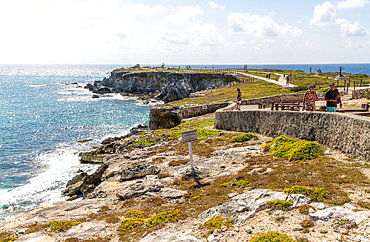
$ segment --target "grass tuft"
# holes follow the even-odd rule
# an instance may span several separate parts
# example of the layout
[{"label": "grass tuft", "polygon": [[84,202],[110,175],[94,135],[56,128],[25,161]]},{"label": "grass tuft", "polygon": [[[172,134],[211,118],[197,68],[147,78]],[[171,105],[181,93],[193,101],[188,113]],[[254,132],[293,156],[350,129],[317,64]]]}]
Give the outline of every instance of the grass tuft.
[{"label": "grass tuft", "polygon": [[270,231],[266,233],[262,233],[254,237],[249,241],[252,242],[266,242],[270,241],[277,242],[294,242],[294,240],[290,237],[288,235],[279,233],[279,232],[274,231]]},{"label": "grass tuft", "polygon": [[207,234],[211,234],[217,229],[221,230],[222,227],[225,226],[228,228],[231,227],[234,222],[234,220],[230,218],[226,217],[225,219],[222,215],[218,215],[204,222],[204,225],[200,225],[199,227],[201,230],[204,226],[205,227],[209,230]]}]

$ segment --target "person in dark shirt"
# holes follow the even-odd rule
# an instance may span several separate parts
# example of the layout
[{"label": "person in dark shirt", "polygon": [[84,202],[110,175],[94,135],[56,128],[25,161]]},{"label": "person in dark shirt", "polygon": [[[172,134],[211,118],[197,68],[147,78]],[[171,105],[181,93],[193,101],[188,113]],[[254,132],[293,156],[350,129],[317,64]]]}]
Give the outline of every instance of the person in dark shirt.
[{"label": "person in dark shirt", "polygon": [[237,92],[238,92],[237,96],[237,100],[236,104],[237,102],[237,108],[236,106],[237,110],[240,110],[241,106],[241,93],[239,88],[237,88]]},{"label": "person in dark shirt", "polygon": [[328,84],[330,88],[325,94],[325,101],[327,102],[326,107],[327,112],[336,112],[337,107],[337,103],[339,103],[341,109],[342,105],[338,89],[335,89],[335,84],[336,83],[332,82]]}]

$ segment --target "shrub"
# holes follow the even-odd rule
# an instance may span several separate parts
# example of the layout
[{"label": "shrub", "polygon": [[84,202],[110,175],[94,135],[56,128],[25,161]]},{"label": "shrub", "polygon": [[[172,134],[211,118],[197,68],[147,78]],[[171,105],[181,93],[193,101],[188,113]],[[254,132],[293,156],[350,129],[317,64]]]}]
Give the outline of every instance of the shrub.
[{"label": "shrub", "polygon": [[[215,229],[220,229],[223,227],[221,226],[226,226],[227,228],[231,227],[234,222],[234,220],[230,218],[226,217],[225,219],[222,215],[218,215],[218,216],[212,218],[203,223],[205,224],[203,225],[208,229],[209,229],[208,233],[211,234],[213,233]],[[203,226],[200,226],[201,229]]]},{"label": "shrub", "polygon": [[315,223],[311,220],[303,220],[300,224],[303,228],[307,228],[314,227]]},{"label": "shrub", "polygon": [[247,187],[251,186],[251,183],[245,180],[241,180],[237,182],[236,181],[236,185],[239,187],[242,187],[249,186]]},{"label": "shrub", "polygon": [[228,188],[232,186],[233,184],[234,183],[230,181],[222,184],[220,184],[220,187],[223,187]]},{"label": "shrub", "polygon": [[177,217],[183,212],[177,209],[173,211],[162,212],[149,218],[148,219],[145,223],[146,226],[150,227],[161,223],[165,223],[170,222],[170,220]]},{"label": "shrub", "polygon": [[125,215],[125,216],[130,217],[134,217],[139,218],[143,217],[144,213],[144,212],[137,210],[130,210],[126,212]]},{"label": "shrub", "polygon": [[241,142],[248,141],[252,139],[258,137],[254,134],[250,133],[246,133],[241,135],[240,135],[232,138],[230,141],[231,142]]},{"label": "shrub", "polygon": [[288,207],[293,205],[294,204],[290,201],[284,200],[277,200],[279,199],[271,201],[266,202],[267,206],[270,207],[279,209],[284,210],[286,210]]},{"label": "shrub", "polygon": [[57,231],[66,231],[68,229],[81,223],[81,222],[63,221],[52,221],[54,222],[50,222],[46,225],[52,230]]},{"label": "shrub", "polygon": [[309,210],[310,208],[314,210],[315,210],[315,208],[311,206],[306,204],[307,205],[303,205],[299,207],[299,212],[302,214],[307,215],[309,214]]},{"label": "shrub", "polygon": [[252,238],[253,239],[249,241],[252,242],[270,242],[268,241],[275,242],[294,242],[294,240],[287,235],[286,234],[282,234],[278,232],[274,231],[270,231],[266,233],[262,233]]},{"label": "shrub", "polygon": [[313,159],[318,157],[323,154],[320,149],[320,145],[318,143],[304,140],[296,141],[295,139],[289,138],[283,135],[275,138],[273,142],[264,144],[262,147],[265,150],[270,150],[270,154],[276,156],[286,158],[291,161],[296,160],[302,160]]},{"label": "shrub", "polygon": [[12,242],[16,240],[16,238],[14,237],[7,237],[5,238],[0,240],[0,242]]},{"label": "shrub", "polygon": [[300,85],[290,88],[290,91],[295,92],[299,92],[308,90],[308,87],[305,85]]},{"label": "shrub", "polygon": [[311,188],[306,187],[302,186],[293,186],[293,187],[285,189],[284,192],[285,193],[289,195],[290,194],[301,194],[309,197],[313,200],[318,201],[322,201],[328,195],[324,190],[323,188],[319,188],[315,187],[311,189]]},{"label": "shrub", "polygon": [[128,230],[132,230],[134,228],[144,224],[144,219],[138,219],[128,218],[124,218],[121,222],[121,224],[119,228],[117,230],[124,232]]}]

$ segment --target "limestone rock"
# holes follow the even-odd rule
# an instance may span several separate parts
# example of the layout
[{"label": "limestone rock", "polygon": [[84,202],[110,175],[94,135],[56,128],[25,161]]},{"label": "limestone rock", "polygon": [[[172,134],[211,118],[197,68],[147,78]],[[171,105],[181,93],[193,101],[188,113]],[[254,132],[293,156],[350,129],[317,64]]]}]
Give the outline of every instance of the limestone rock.
[{"label": "limestone rock", "polygon": [[129,182],[123,186],[123,188],[117,193],[117,197],[121,199],[130,199],[132,198],[141,196],[149,192],[159,192],[163,186],[161,183],[154,179],[141,179],[143,180],[138,180],[131,182]]},{"label": "limestone rock", "polygon": [[55,238],[54,240],[52,237],[39,233],[33,233],[25,235],[24,235],[20,237],[15,241],[17,242],[55,242]]},{"label": "limestone rock", "polygon": [[323,221],[329,221],[333,219],[337,219],[344,218],[352,219],[356,221],[356,223],[360,223],[360,222],[369,218],[370,216],[370,212],[368,211],[361,211],[355,212],[351,209],[349,209],[337,206],[338,207],[332,207],[322,210],[317,211],[317,212],[310,214],[309,215],[312,220]]},{"label": "limestone rock", "polygon": [[188,191],[183,191],[170,188],[165,188],[161,189],[161,195],[159,195],[163,198],[169,198],[174,199],[183,197],[187,192]]},{"label": "limestone rock", "polygon": [[285,200],[289,196],[282,192],[277,192],[266,189],[255,189],[236,196],[232,198],[226,202],[216,207],[211,208],[205,211],[199,215],[199,218],[204,221],[216,216],[221,215],[225,217],[229,217],[233,219],[237,222],[240,222],[252,217],[259,211],[267,208],[266,202],[271,201],[276,199]]},{"label": "limestone rock", "polygon": [[310,205],[316,209],[317,210],[321,210],[326,208],[325,204],[323,203],[311,203]]},{"label": "limestone rock", "polygon": [[121,175],[121,181],[134,179],[136,178],[140,178],[149,175],[155,175],[159,173],[160,171],[156,165],[144,164],[139,164],[135,165],[131,164],[129,164],[124,167],[122,172]]},{"label": "limestone rock", "polygon": [[299,231],[303,230],[303,227],[299,225],[297,225],[293,227],[292,230],[293,231]]},{"label": "limestone rock", "polygon": [[301,194],[290,194],[287,199],[288,201],[292,201],[293,203],[293,207],[299,207],[303,205],[309,204],[311,200],[311,199]]},{"label": "limestone rock", "polygon": [[65,238],[72,237],[80,239],[82,239],[86,237],[97,235],[100,235],[105,232],[106,228],[106,226],[102,224],[97,224],[93,222],[88,222],[90,223],[83,223],[73,227],[69,229],[64,233],[63,237]]},{"label": "limestone rock", "polygon": [[190,230],[177,232],[156,232],[148,234],[143,238],[139,241],[142,242],[154,242],[152,241],[159,242],[197,242],[201,241],[199,240],[194,237],[188,235],[192,232],[191,228]]}]

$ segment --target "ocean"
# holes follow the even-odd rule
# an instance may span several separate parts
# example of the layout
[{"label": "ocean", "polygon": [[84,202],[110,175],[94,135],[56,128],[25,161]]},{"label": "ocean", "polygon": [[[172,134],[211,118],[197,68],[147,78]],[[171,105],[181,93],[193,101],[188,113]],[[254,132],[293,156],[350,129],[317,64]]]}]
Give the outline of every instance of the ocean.
[{"label": "ocean", "polygon": [[[89,151],[107,137],[121,136],[127,134],[131,128],[140,124],[147,125],[149,120],[149,115],[150,106],[135,98],[122,97],[118,94],[107,94],[98,99],[92,99],[92,93],[82,87],[89,83],[109,76],[110,72],[116,68],[134,66],[132,65],[0,65],[0,217],[0,221],[9,216],[36,206],[56,201],[62,201],[67,199],[61,192],[67,183],[76,173],[80,169],[90,174],[97,169],[98,165],[80,164],[78,155],[80,152]],[[324,72],[338,72],[340,66],[344,66],[344,72],[351,73],[364,73],[370,76],[370,64],[304,64],[300,65],[247,65],[252,69],[260,69],[264,68],[308,71],[311,66],[313,71],[320,69]],[[243,65],[191,65],[192,68],[222,69],[243,68]],[[94,139],[84,143],[76,142],[85,139]],[[167,67],[180,66],[184,69],[186,65],[167,65]]]},{"label": "ocean", "polygon": [[[78,154],[83,151],[89,151],[107,137],[121,136],[127,134],[131,128],[140,124],[147,125],[149,120],[149,114],[150,106],[134,98],[125,98],[118,94],[107,94],[97,99],[92,99],[92,93],[85,89],[79,87],[108,76],[112,70],[122,66],[111,65],[0,65],[0,212],[0,220],[10,215],[38,205],[67,199],[60,192],[65,188],[66,182],[74,176],[79,169],[92,173],[99,166],[95,165],[80,164]],[[85,139],[93,139],[93,141],[82,143],[76,142]],[[79,83],[76,85],[65,85],[71,83]]]}]

